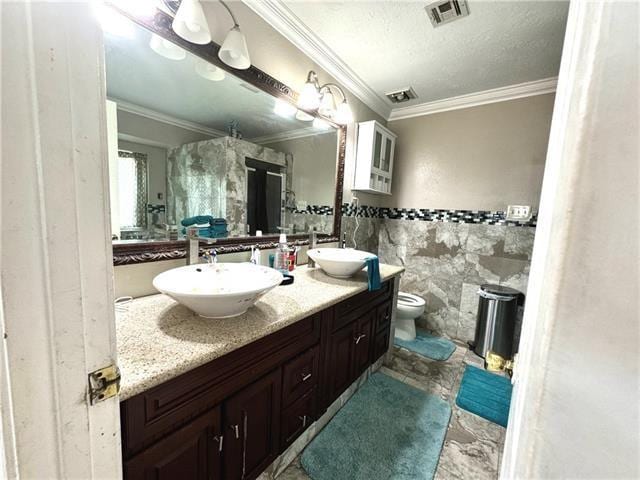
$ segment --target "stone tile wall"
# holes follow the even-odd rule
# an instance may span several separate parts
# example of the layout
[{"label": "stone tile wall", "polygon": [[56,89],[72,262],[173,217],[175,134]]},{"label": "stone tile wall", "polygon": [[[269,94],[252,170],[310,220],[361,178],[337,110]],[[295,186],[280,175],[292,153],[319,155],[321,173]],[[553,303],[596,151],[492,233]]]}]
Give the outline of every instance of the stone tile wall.
[{"label": "stone tile wall", "polygon": [[418,322],[418,326],[440,335],[462,341],[473,340],[478,302],[477,290],[482,283],[491,283],[505,285],[526,292],[535,228],[530,227],[460,223],[430,222],[410,220],[379,219],[378,254],[382,262],[397,265],[404,265],[406,269],[401,281],[400,290],[424,297],[427,303],[425,314]]}]

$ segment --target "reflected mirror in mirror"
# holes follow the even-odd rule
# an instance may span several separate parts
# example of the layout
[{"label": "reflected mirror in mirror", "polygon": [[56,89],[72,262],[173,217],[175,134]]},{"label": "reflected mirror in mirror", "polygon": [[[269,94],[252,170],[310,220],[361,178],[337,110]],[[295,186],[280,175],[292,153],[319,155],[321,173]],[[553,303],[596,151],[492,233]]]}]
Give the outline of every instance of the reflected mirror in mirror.
[{"label": "reflected mirror in mirror", "polygon": [[331,125],[297,111],[295,107],[270,95],[122,17],[123,26],[114,33],[105,32],[105,47],[107,86],[112,237],[116,242],[163,241],[183,239],[186,225],[197,225],[201,236],[219,238],[306,232],[332,233],[338,142],[338,130]]}]

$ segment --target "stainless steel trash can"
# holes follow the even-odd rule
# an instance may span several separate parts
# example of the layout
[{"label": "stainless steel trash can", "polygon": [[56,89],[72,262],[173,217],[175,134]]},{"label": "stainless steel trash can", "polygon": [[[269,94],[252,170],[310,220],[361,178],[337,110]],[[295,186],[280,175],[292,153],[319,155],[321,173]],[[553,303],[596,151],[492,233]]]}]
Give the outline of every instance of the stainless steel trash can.
[{"label": "stainless steel trash can", "polygon": [[517,346],[514,346],[514,336],[516,332],[516,326],[518,315],[518,307],[524,303],[524,294],[514,289],[499,285],[483,284],[478,291],[479,298],[477,318],[474,342],[471,346],[476,354],[485,359],[489,350],[506,360],[511,360],[517,351]]}]

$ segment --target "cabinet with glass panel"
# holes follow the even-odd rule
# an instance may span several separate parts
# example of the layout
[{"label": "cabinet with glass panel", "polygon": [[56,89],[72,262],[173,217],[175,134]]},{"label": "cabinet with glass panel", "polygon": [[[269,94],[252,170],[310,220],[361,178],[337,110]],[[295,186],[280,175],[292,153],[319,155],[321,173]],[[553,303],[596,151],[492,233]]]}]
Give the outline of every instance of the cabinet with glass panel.
[{"label": "cabinet with glass panel", "polygon": [[358,135],[355,178],[354,183],[354,189],[371,193],[391,195],[391,189],[395,144],[397,136],[381,124],[375,121],[358,123]]}]

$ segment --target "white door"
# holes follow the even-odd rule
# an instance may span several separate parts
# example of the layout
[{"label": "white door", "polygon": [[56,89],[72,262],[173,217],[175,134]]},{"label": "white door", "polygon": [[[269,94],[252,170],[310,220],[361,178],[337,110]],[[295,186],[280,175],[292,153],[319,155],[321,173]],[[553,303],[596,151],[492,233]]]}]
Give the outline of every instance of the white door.
[{"label": "white door", "polygon": [[1,107],[0,224],[0,285],[1,293],[0,326],[4,335],[0,344],[0,406],[2,410],[1,478],[118,478],[121,474],[119,407],[117,396],[91,407],[87,399],[89,372],[116,362],[112,256],[110,234],[103,46],[102,33],[87,2],[0,2],[2,76]]}]

